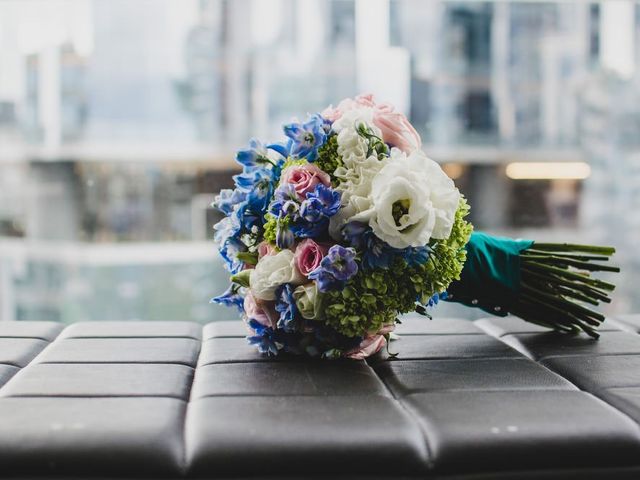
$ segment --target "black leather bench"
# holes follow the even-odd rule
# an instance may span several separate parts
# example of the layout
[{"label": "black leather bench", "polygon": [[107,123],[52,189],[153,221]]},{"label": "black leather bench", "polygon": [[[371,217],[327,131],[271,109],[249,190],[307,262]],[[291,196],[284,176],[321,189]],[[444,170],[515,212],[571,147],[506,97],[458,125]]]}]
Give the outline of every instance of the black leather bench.
[{"label": "black leather bench", "polygon": [[390,346],[399,356],[390,360],[386,351],[367,361],[307,361],[292,357],[275,359],[259,356],[246,342],[241,322],[216,322],[203,327],[187,322],[124,322],[80,323],[67,327],[47,322],[0,322],[0,478],[282,478],[427,478],[468,479],[503,478],[640,478],[640,315],[606,320],[599,342],[585,337],[560,336],[509,317],[478,320],[474,323],[455,319],[408,319],[396,330],[402,337]]}]

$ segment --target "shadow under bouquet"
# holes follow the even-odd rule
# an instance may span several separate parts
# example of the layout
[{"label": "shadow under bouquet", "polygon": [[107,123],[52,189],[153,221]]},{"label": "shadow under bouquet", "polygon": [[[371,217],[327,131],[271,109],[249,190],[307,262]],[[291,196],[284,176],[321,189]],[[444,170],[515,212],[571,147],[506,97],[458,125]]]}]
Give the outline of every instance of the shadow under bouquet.
[{"label": "shadow under bouquet", "polygon": [[371,95],[362,95],[310,116],[305,122],[284,125],[285,142],[266,145],[255,139],[235,157],[244,170],[234,177],[235,189],[220,192],[213,204],[226,216],[214,226],[215,240],[232,278],[229,290],[211,301],[238,308],[250,332],[247,340],[265,354],[276,355],[282,352],[328,358],[365,358],[385,347],[401,313],[417,312],[431,318],[429,309],[441,300],[456,301],[502,316],[512,313],[526,320],[559,331],[597,336],[595,329],[605,318],[588,306],[610,301],[608,295],[615,285],[591,277],[592,271],[617,271],[616,267],[603,264],[615,251],[609,247],[538,243],[528,240],[515,240],[476,233],[466,219],[470,206],[443,170],[421,150],[421,138],[405,116],[388,104],[376,103]]}]

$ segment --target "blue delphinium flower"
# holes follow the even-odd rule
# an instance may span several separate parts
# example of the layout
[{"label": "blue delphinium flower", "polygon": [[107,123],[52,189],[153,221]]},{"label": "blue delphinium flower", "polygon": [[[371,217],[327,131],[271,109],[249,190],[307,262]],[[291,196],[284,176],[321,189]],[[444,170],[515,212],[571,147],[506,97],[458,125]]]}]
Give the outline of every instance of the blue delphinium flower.
[{"label": "blue delphinium flower", "polygon": [[230,215],[233,209],[234,205],[244,201],[247,195],[246,192],[236,189],[223,189],[215,198],[211,206],[215,208],[227,216]]},{"label": "blue delphinium flower", "polygon": [[211,299],[210,303],[215,303],[223,305],[229,307],[234,306],[242,313],[244,310],[244,298],[238,291],[238,285],[232,284],[224,293],[218,296]]},{"label": "blue delphinium flower", "polygon": [[403,249],[396,249],[377,237],[372,230],[367,224],[359,222],[350,222],[342,227],[342,236],[347,243],[358,250],[363,251],[362,262],[362,266],[364,270],[368,270],[376,268],[381,268],[385,269],[389,268],[392,259],[396,256],[400,256],[407,261],[410,266],[427,263],[431,251],[428,246],[422,247],[410,247]]},{"label": "blue delphinium flower", "polygon": [[401,250],[401,255],[407,262],[409,266],[422,265],[426,263],[429,259],[430,254],[432,250],[429,246],[424,246],[422,247],[409,247],[405,249]]},{"label": "blue delphinium flower", "polygon": [[376,236],[368,225],[360,222],[351,222],[342,227],[342,234],[344,239],[353,247],[363,252],[362,263],[363,269],[367,270],[377,268],[388,268],[394,255],[398,255],[401,251],[390,246],[385,242]]},{"label": "blue delphinium flower", "polygon": [[307,221],[314,221],[320,216],[330,217],[336,214],[340,208],[341,204],[341,194],[335,190],[322,184],[318,184],[313,191],[306,194],[306,199],[302,202],[301,209],[301,214]]},{"label": "blue delphinium flower", "polygon": [[363,249],[365,242],[365,233],[370,227],[366,223],[358,222],[353,221],[348,223],[343,226],[341,232],[344,239],[348,244],[355,248],[359,250]]},{"label": "blue delphinium flower", "polygon": [[222,219],[214,225],[214,240],[218,245],[222,245],[224,243],[230,238],[239,238],[242,226],[237,217],[232,215]]},{"label": "blue delphinium flower", "polygon": [[298,197],[293,184],[283,184],[278,187],[275,192],[271,203],[269,207],[269,212],[276,217],[280,218],[288,215],[292,217],[296,215],[299,209]]},{"label": "blue delphinium flower", "polygon": [[280,250],[287,249],[292,247],[295,241],[295,237],[293,231],[283,224],[278,222],[276,229],[276,245]]},{"label": "blue delphinium flower", "polygon": [[436,306],[439,302],[440,300],[444,300],[448,297],[448,293],[445,291],[446,292],[436,293],[428,300],[427,306],[432,307]]},{"label": "blue delphinium flower", "polygon": [[297,309],[294,297],[293,296],[293,287],[289,284],[282,284],[276,291],[276,302],[275,309],[279,314],[279,319],[277,323],[277,328],[284,330],[286,332],[293,332],[297,331],[299,326],[296,317]]},{"label": "blue delphinium flower", "polygon": [[237,205],[231,214],[230,217],[239,223],[245,231],[250,231],[254,225],[262,225],[263,220],[262,215],[258,212],[253,211],[250,207],[248,202],[244,201]]},{"label": "blue delphinium flower", "polygon": [[328,230],[329,218],[337,213],[341,205],[340,201],[341,197],[340,193],[322,184],[318,184],[314,190],[306,194],[306,198],[300,205],[298,215],[292,217],[291,228],[297,237],[302,238],[309,238],[321,236]]},{"label": "blue delphinium flower", "polygon": [[244,227],[247,231],[251,231],[253,226],[262,226],[264,222],[264,215],[267,210],[277,178],[272,169],[259,167],[244,168],[244,172],[233,177],[237,187],[238,195],[225,195],[225,201],[230,202],[235,199],[245,198],[231,207],[232,211],[228,214],[236,218],[238,223]]},{"label": "blue delphinium flower", "polygon": [[314,222],[318,222],[324,217],[323,212],[324,206],[321,201],[316,198],[308,198],[302,202],[300,206],[300,215],[305,221],[313,223]]},{"label": "blue delphinium flower", "polygon": [[311,117],[317,117],[321,121],[321,125],[324,131],[327,135],[331,132],[332,124],[332,122],[325,118],[321,115],[318,112]]},{"label": "blue delphinium flower", "polygon": [[306,199],[301,202],[293,184],[282,184],[276,190],[272,201],[267,211],[279,219],[288,217],[287,229],[278,227],[276,241],[279,248],[288,248],[295,241],[291,234],[299,238],[308,238],[321,236],[326,233],[329,222],[329,218],[337,213],[340,207],[340,193],[322,184],[318,184],[313,191],[306,194]]},{"label": "blue delphinium flower", "polygon": [[319,267],[309,274],[308,278],[316,281],[318,286],[319,291],[324,292],[343,288],[347,281],[357,273],[358,267],[355,259],[356,253],[354,249],[350,248],[346,248],[339,245],[334,245],[329,250],[327,254],[322,260]]},{"label": "blue delphinium flower", "polygon": [[224,218],[214,226],[214,240],[217,244],[221,256],[225,262],[226,268],[232,273],[237,273],[243,268],[243,263],[237,258],[237,254],[246,250],[245,244],[239,239],[242,231],[242,225],[237,215],[233,215]]},{"label": "blue delphinium flower", "polygon": [[253,319],[250,319],[248,323],[250,328],[256,333],[252,336],[247,336],[248,343],[257,347],[260,353],[269,355],[270,356],[276,356],[280,350],[284,347],[284,344],[279,341],[278,333],[270,327],[266,327]]},{"label": "blue delphinium flower", "polygon": [[[289,154],[291,144],[271,144],[265,145],[260,141],[254,138],[250,140],[248,147],[237,152],[235,160],[246,168],[259,166],[270,165],[277,167],[283,162]],[[269,150],[278,153],[274,156]]]},{"label": "blue delphinium flower", "polygon": [[275,183],[273,176],[265,176],[256,182],[251,190],[248,194],[246,199],[252,210],[260,212],[264,214],[266,212],[268,205],[273,193]]},{"label": "blue delphinium flower", "polygon": [[282,157],[282,160],[278,161],[276,167],[282,167],[282,166],[291,153],[293,143],[290,139],[285,142],[272,143],[267,145],[267,148],[276,152]]},{"label": "blue delphinium flower", "polygon": [[326,232],[329,224],[328,219],[324,217],[315,222],[309,222],[299,217],[295,222],[291,222],[289,227],[294,235],[299,238],[315,238],[323,236]]},{"label": "blue delphinium flower", "polygon": [[327,133],[324,128],[325,120],[319,115],[313,115],[306,123],[294,123],[288,124],[283,127],[285,135],[292,141],[292,147],[289,155],[296,158],[305,158],[310,162],[314,161],[317,156],[318,148],[325,143],[327,137]]},{"label": "blue delphinium flower", "polygon": [[245,168],[241,174],[234,175],[233,179],[239,190],[249,193],[253,191],[256,186],[264,187],[265,182],[273,184],[276,180],[275,175],[272,169],[259,167],[254,167],[250,168]]},{"label": "blue delphinium flower", "polygon": [[236,238],[231,237],[222,244],[219,249],[219,253],[225,262],[226,266],[230,273],[235,274],[242,270],[244,263],[238,258],[238,254],[247,250],[246,245]]}]

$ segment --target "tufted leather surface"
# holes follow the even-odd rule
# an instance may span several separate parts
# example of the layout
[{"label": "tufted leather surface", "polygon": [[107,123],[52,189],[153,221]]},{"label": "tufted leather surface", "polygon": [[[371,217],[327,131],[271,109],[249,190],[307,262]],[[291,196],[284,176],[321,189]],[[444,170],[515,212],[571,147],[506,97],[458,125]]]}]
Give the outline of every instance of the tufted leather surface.
[{"label": "tufted leather surface", "polygon": [[259,356],[244,340],[245,331],[241,322],[216,322],[203,327],[185,322],[121,322],[79,323],[66,328],[49,322],[0,322],[0,478],[262,478],[297,477],[486,479],[499,478],[640,478],[640,315],[607,319],[600,341],[550,333],[511,317],[483,319],[472,323],[456,319],[407,319],[396,329],[402,338],[391,345],[395,360],[386,351],[365,361],[311,361],[288,357],[275,359]]}]

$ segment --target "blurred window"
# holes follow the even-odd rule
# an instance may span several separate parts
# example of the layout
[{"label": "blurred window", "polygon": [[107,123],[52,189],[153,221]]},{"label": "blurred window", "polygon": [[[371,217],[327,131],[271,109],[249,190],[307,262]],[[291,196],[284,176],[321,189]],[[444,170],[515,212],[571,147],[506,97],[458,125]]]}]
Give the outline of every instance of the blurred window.
[{"label": "blurred window", "polygon": [[[633,244],[640,235],[640,135],[640,76],[636,67],[640,56],[640,4],[632,1],[500,2],[413,0],[0,0],[0,319],[47,319],[63,321],[122,319],[177,319],[203,322],[233,317],[236,313],[208,304],[208,299],[224,289],[227,280],[212,243],[212,225],[220,216],[209,207],[215,193],[232,183],[234,151],[254,136],[273,141],[281,137],[281,124],[361,92],[372,92],[406,112],[423,137],[425,151],[444,166],[470,200],[475,227],[496,233],[541,239],[612,244],[618,247],[617,262],[623,266],[619,292],[609,312],[640,311],[640,300],[631,287],[640,281],[640,261]],[[457,309],[454,315],[471,316],[475,313]],[[439,314],[454,312],[446,305]]]}]

